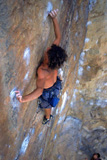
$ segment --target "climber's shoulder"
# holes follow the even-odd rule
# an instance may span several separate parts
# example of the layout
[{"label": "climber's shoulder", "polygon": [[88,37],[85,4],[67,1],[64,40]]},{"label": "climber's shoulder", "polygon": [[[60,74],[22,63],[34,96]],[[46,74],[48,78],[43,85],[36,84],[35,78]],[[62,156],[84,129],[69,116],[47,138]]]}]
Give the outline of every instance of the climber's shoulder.
[{"label": "climber's shoulder", "polygon": [[47,75],[48,77],[50,73],[49,72],[47,68],[41,65],[38,69],[37,71],[38,77],[38,79],[43,79],[47,78]]}]

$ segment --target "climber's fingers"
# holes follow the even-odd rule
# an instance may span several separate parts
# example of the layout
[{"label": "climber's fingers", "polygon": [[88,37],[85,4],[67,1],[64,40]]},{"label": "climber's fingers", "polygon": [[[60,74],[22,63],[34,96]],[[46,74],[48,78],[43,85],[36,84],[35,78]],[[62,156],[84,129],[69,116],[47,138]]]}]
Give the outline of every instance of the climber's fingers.
[{"label": "climber's fingers", "polygon": [[16,95],[19,95],[17,94],[21,95],[20,91],[15,91]]},{"label": "climber's fingers", "polygon": [[22,103],[23,101],[22,100],[22,96],[18,95],[16,95],[17,100]]},{"label": "climber's fingers", "polygon": [[15,95],[17,96],[15,97],[21,96],[20,93]]},{"label": "climber's fingers", "polygon": [[21,94],[16,94],[16,96],[17,98],[22,97]]},{"label": "climber's fingers", "polygon": [[17,99],[18,98],[19,98],[23,97],[19,94],[16,94]]},{"label": "climber's fingers", "polygon": [[50,14],[52,18],[56,17],[58,10],[54,10],[50,12]]},{"label": "climber's fingers", "polygon": [[16,95],[16,97],[18,96],[22,96],[21,95],[20,91],[15,91]]},{"label": "climber's fingers", "polygon": [[15,93],[20,93],[20,91],[15,91]]},{"label": "climber's fingers", "polygon": [[21,91],[15,91],[17,100],[22,103],[22,96],[20,92]]},{"label": "climber's fingers", "polygon": [[48,14],[53,18],[55,18],[57,15],[58,9],[52,11]]}]

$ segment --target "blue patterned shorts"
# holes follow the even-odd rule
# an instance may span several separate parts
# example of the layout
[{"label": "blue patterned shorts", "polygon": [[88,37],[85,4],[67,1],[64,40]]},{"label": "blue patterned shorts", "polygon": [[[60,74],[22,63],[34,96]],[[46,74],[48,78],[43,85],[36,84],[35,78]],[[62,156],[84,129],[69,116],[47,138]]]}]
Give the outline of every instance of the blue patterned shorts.
[{"label": "blue patterned shorts", "polygon": [[59,77],[57,77],[57,81],[55,82],[53,86],[47,89],[44,89],[42,95],[38,98],[39,102],[39,107],[43,109],[44,108],[51,108],[54,106],[51,106],[50,102],[49,104],[49,99],[51,99],[56,96],[57,97],[58,96],[61,89],[62,89],[62,85],[61,81]]}]

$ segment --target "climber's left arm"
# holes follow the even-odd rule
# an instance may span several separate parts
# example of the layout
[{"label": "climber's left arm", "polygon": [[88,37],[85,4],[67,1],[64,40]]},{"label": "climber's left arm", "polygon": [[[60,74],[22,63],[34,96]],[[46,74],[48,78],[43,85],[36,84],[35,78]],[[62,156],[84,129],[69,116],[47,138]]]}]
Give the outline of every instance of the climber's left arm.
[{"label": "climber's left arm", "polygon": [[[34,91],[27,95],[23,96],[21,96],[20,91],[16,91],[16,96],[19,101],[19,102],[23,103],[26,102],[31,101],[38,98],[42,93],[43,92],[43,88],[41,87],[37,87]],[[43,83],[42,79],[41,82]]]},{"label": "climber's left arm", "polygon": [[20,91],[16,91],[16,96],[19,101],[19,102],[23,103],[26,102],[31,101],[38,98],[41,94],[42,96],[42,94],[44,87],[46,79],[47,73],[43,73],[45,72],[41,69],[38,70],[37,86],[37,87],[34,91],[27,95],[23,96],[21,96]]},{"label": "climber's left arm", "polygon": [[22,103],[26,102],[31,101],[38,98],[41,94],[42,94],[43,90],[42,88],[37,87],[34,91],[29,94],[25,96],[21,96],[19,91],[16,92],[19,94],[16,95],[18,100],[20,100],[18,101]]}]

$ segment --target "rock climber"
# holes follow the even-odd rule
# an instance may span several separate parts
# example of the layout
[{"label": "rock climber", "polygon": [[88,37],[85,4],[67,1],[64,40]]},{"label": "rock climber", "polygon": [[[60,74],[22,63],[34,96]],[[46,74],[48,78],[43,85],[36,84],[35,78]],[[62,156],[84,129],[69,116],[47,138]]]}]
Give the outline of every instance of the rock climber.
[{"label": "rock climber", "polygon": [[59,100],[58,97],[57,97],[61,88],[61,81],[59,77],[58,76],[58,70],[63,64],[66,60],[67,59],[67,55],[64,49],[62,49],[59,45],[61,40],[61,36],[60,29],[57,19],[57,11],[59,10],[54,10],[49,13],[49,15],[53,21],[55,36],[56,37],[51,47],[49,48],[44,52],[43,59],[39,65],[37,69],[37,75],[36,86],[37,86],[35,90],[29,94],[24,96],[21,95],[20,91],[16,91],[16,96],[19,101],[19,102],[23,103],[26,102],[31,101],[38,98],[39,100],[39,107],[43,109],[45,113],[42,124],[45,124],[52,119],[53,116],[51,114],[51,108],[56,106]]}]

